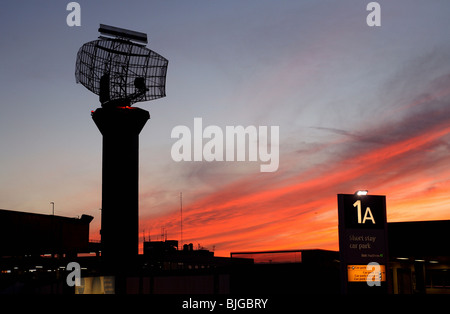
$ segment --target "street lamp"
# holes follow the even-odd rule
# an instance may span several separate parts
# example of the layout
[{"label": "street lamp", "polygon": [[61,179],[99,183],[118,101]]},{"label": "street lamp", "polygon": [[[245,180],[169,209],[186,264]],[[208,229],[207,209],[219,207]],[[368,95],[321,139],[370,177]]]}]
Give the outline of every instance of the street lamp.
[{"label": "street lamp", "polygon": [[54,215],[54,202],[50,202],[50,203],[52,206],[52,215]]},{"label": "street lamp", "polygon": [[355,195],[360,196],[364,196],[368,194],[368,190],[359,190],[355,192]]}]

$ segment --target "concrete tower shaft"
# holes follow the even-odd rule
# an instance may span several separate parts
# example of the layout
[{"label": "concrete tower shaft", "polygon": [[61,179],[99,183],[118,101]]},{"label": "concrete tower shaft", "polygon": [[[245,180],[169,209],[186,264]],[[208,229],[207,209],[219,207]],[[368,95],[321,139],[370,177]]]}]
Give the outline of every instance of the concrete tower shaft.
[{"label": "concrete tower shaft", "polygon": [[102,176],[102,207],[101,230],[102,258],[109,269],[119,270],[136,260],[138,253],[139,203],[139,134],[150,117],[149,112],[135,107],[117,107],[113,108],[98,108],[92,113],[92,117],[103,137]]}]

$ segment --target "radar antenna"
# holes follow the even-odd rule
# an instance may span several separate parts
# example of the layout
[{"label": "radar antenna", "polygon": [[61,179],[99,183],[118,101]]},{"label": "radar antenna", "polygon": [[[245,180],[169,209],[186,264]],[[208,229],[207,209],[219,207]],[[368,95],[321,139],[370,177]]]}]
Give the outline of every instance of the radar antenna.
[{"label": "radar antenna", "polygon": [[75,76],[77,81],[99,97],[102,107],[121,107],[130,106],[135,103],[157,99],[166,96],[165,88],[168,60],[145,46],[147,42],[147,34],[101,24],[99,30],[100,34],[99,39],[84,44],[79,50],[77,55]]}]

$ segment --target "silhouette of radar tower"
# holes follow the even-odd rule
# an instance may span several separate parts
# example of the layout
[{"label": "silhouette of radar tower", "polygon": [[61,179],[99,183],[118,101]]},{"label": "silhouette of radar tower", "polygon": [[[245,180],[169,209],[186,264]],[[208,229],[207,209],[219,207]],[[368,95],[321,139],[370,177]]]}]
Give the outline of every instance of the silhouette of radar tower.
[{"label": "silhouette of radar tower", "polygon": [[132,106],[136,103],[157,99],[165,96],[165,85],[168,60],[146,47],[147,41],[147,34],[100,24],[99,31],[101,35],[98,39],[85,44],[78,50],[75,74],[76,82],[81,84],[99,97],[101,107],[92,112],[92,118],[103,136],[102,153],[102,180],[101,257],[105,272],[115,277],[116,293],[123,293],[127,276],[132,276],[136,274],[126,274],[127,270],[135,269],[138,257],[139,199],[139,134],[150,117],[148,111]]}]

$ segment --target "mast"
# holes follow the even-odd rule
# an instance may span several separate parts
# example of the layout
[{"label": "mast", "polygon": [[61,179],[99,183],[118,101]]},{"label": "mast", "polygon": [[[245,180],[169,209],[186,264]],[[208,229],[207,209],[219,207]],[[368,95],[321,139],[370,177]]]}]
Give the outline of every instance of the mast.
[{"label": "mast", "polygon": [[180,247],[182,250],[183,244],[183,224],[182,207],[182,192],[180,192],[180,222],[181,230],[180,235],[181,235]]}]

